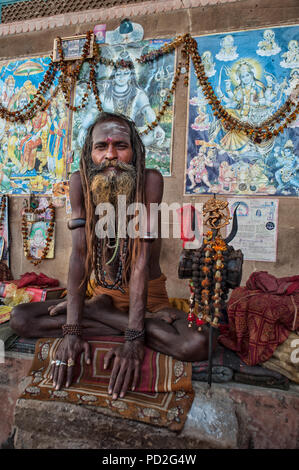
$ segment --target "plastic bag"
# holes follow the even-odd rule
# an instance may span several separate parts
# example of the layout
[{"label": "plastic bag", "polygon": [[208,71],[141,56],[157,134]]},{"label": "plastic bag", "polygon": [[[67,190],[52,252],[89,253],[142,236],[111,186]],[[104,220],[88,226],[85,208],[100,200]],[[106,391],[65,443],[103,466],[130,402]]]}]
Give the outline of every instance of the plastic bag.
[{"label": "plastic bag", "polygon": [[6,296],[4,299],[4,304],[11,307],[24,303],[30,303],[33,297],[33,294],[28,293],[25,288],[18,289],[16,285],[12,283],[7,286],[6,291]]}]

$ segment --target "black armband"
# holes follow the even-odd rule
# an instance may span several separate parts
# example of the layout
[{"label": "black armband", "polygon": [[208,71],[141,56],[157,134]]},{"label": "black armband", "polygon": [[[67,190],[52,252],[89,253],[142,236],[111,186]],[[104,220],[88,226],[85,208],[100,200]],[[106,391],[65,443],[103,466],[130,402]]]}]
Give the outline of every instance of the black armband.
[{"label": "black armband", "polygon": [[72,219],[68,220],[67,225],[67,227],[71,230],[81,227],[84,227],[86,223],[86,219],[80,218],[75,218],[77,219]]},{"label": "black armband", "polygon": [[155,232],[147,232],[143,234],[140,238],[141,240],[151,242],[155,241],[158,237],[157,233]]}]

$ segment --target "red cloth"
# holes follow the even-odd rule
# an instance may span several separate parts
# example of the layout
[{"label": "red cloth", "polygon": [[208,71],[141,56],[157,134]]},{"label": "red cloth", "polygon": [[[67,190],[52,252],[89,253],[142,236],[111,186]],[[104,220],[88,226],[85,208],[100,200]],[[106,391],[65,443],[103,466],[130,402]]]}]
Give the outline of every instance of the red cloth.
[{"label": "red cloth", "polygon": [[277,278],[265,271],[259,271],[251,274],[246,284],[246,287],[251,290],[260,290],[264,292],[274,293],[279,295],[284,294],[289,295],[295,292],[299,292],[299,275],[289,277]]},{"label": "red cloth", "polygon": [[270,358],[278,346],[287,339],[291,331],[299,329],[299,299],[298,276],[289,277],[278,279],[265,272],[258,272],[251,275],[245,286],[234,289],[227,304],[227,310],[229,322],[229,331],[219,336],[219,342],[226,347],[235,351],[246,364],[252,366],[264,362]]},{"label": "red cloth", "polygon": [[59,286],[59,282],[57,279],[51,278],[50,278],[44,274],[43,273],[37,274],[33,272],[29,273],[30,272],[23,274],[18,282],[18,288],[22,288],[31,285],[29,286],[51,287],[55,287]]}]

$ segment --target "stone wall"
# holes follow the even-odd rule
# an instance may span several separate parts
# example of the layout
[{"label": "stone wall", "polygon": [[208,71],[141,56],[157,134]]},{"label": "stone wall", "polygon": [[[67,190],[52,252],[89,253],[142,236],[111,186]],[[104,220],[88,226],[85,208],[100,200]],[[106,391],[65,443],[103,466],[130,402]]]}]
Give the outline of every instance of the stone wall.
[{"label": "stone wall", "polygon": [[[52,52],[53,40],[57,35],[68,36],[85,32],[98,23],[106,21],[108,31],[119,26],[121,16],[129,12],[131,20],[141,24],[145,32],[145,38],[168,38],[189,32],[194,36],[220,32],[225,32],[293,24],[299,23],[299,5],[297,0],[249,0],[221,2],[191,0],[180,2],[173,0],[166,2],[157,1],[153,2],[144,2],[142,8],[137,6],[120,7],[111,14],[110,10],[94,13],[90,11],[85,15],[74,14],[60,15],[59,22],[55,17],[8,25],[0,25],[0,58],[13,58],[35,54],[46,54]],[[243,285],[252,271],[266,270],[278,277],[282,276],[298,274],[299,238],[297,234],[299,226],[299,205],[297,197],[280,197],[279,202],[279,219],[278,254],[276,263],[256,262],[244,262]],[[178,84],[175,100],[172,176],[165,178],[164,200],[169,203],[175,201],[180,203],[192,201],[190,196],[183,196],[184,183],[187,106],[187,90],[181,80]],[[70,235],[66,228],[66,215],[64,209],[57,209],[56,255],[54,260],[46,260],[35,270],[60,279],[62,286],[66,284],[70,246]],[[23,256],[20,226],[20,213],[23,198],[10,197],[10,224],[12,236],[11,254],[13,275],[16,279],[22,274],[34,268]],[[170,296],[188,296],[187,282],[177,280],[177,265],[182,243],[178,240],[164,240],[161,259],[162,268],[168,278],[168,290]],[[208,198],[205,196],[197,196],[195,201],[203,202]],[[195,4],[207,5],[194,7]]]},{"label": "stone wall", "polygon": [[193,382],[195,397],[182,431],[177,433],[164,428],[112,416],[110,410],[98,407],[57,402],[18,399],[16,406],[14,423],[16,427],[14,443],[16,449],[109,449],[112,453],[114,449],[246,449],[299,449],[299,434],[298,411],[299,401],[298,386],[293,386],[293,390],[285,391],[232,383],[222,384],[212,384],[210,391],[205,383]]}]

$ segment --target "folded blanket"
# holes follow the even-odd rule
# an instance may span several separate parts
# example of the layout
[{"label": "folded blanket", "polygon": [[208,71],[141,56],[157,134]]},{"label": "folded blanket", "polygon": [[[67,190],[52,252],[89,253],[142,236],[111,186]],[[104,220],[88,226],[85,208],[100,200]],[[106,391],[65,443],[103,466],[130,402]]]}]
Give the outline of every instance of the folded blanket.
[{"label": "folded blanket", "polygon": [[[237,382],[260,386],[278,388],[285,390],[289,389],[289,380],[279,372],[275,371],[271,371],[264,369],[260,366],[247,366],[239,357],[236,353],[218,344],[213,355],[212,366],[212,381],[216,383],[221,383],[233,380]],[[208,361],[192,362],[192,379],[194,380],[207,382],[208,372]]]},{"label": "folded blanket", "polygon": [[272,357],[267,361],[261,364],[262,367],[281,374],[287,377],[291,380],[299,384],[299,335],[293,332],[289,336],[275,351]]},{"label": "folded blanket", "polygon": [[[232,380],[234,375],[233,370],[227,367],[221,366],[217,366],[213,365],[212,368],[212,382],[217,383],[221,383],[228,382]],[[204,382],[208,382],[208,367],[205,362],[201,367],[199,365],[195,366],[193,363],[192,372],[192,380]]]},{"label": "folded blanket", "polygon": [[98,337],[96,338],[87,338],[91,348],[92,361],[90,365],[85,364],[82,353],[81,359],[74,366],[74,382],[70,387],[57,391],[53,388],[53,384],[49,377],[51,362],[62,339],[49,338],[39,339],[36,345],[35,356],[30,373],[31,383],[26,388],[21,398],[53,401],[57,400],[77,404],[91,405],[109,409],[115,416],[141,421],[159,426],[163,426],[175,431],[181,430],[183,426],[192,403],[194,395],[191,379],[191,363],[182,362],[167,356],[145,348],[145,357],[142,365],[140,379],[135,392],[128,391],[124,399],[113,400],[107,391],[111,373],[112,363],[110,369],[104,370],[103,365],[104,356],[111,348],[120,344],[124,341],[124,337]]}]

